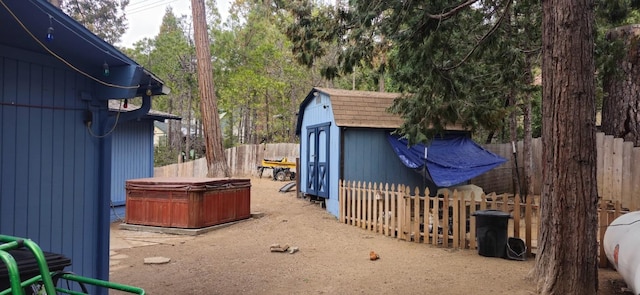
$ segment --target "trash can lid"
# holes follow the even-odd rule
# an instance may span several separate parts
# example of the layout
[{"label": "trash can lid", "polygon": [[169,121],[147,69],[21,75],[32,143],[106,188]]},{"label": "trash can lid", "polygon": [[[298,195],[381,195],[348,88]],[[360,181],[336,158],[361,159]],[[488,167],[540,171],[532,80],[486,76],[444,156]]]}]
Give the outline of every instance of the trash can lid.
[{"label": "trash can lid", "polygon": [[487,210],[480,210],[476,211],[471,215],[476,216],[484,216],[495,217],[510,218],[511,214],[506,212],[494,209],[489,209]]}]

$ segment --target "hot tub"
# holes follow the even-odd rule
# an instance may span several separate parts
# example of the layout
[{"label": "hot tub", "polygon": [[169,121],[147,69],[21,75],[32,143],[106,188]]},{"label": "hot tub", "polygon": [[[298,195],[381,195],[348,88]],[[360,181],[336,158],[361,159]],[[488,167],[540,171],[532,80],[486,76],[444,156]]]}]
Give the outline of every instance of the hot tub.
[{"label": "hot tub", "polygon": [[201,228],[215,225],[250,218],[250,189],[251,185],[249,179],[214,178],[192,178],[172,177],[170,178],[150,178],[134,179],[126,181],[126,198],[125,223],[130,224],[179,228]]}]

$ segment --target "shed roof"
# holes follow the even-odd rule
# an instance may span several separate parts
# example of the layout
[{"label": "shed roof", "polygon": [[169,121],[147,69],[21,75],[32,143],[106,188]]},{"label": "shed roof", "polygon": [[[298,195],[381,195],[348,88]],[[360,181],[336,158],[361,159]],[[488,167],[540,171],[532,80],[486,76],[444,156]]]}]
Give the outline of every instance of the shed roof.
[{"label": "shed roof", "polygon": [[402,95],[399,93],[375,92],[371,91],[358,91],[324,88],[313,88],[316,90],[325,93],[330,96],[335,121],[337,126],[346,127],[386,128],[398,128],[403,122],[400,116],[391,113],[386,110],[393,104],[394,99],[398,98]]},{"label": "shed roof", "polygon": [[392,104],[394,99],[402,96],[398,93],[394,93],[346,90],[314,87],[300,105],[296,128],[296,135],[301,135],[302,121],[306,106],[317,97],[317,92],[321,92],[329,96],[332,104],[332,109],[336,125],[342,127],[352,127],[373,128],[394,129],[400,127],[403,121],[399,116],[386,111]]},{"label": "shed roof", "polygon": [[[329,95],[332,106],[331,109],[333,113],[336,126],[345,127],[374,128],[381,129],[396,129],[400,127],[404,121],[399,115],[388,112],[387,109],[392,106],[394,99],[402,97],[401,93],[347,90],[327,88],[314,87],[300,105],[296,127],[296,135],[301,135],[302,121],[304,114],[304,110],[309,103],[314,100],[317,95],[316,93],[319,92]],[[466,131],[460,124],[446,126],[446,129],[452,131]]]}]

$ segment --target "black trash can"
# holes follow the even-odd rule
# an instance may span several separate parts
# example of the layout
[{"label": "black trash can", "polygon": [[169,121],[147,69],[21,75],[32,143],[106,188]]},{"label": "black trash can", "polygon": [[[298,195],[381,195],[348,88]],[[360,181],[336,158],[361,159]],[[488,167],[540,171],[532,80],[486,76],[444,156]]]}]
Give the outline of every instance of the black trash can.
[{"label": "black trash can", "polygon": [[[22,248],[8,251],[8,252],[15,260],[19,270],[21,282],[40,274],[39,268],[36,260],[33,254],[30,250]],[[71,265],[71,260],[63,255],[49,252],[43,252],[46,261],[51,272],[63,271],[65,267]],[[0,260],[0,291],[10,288],[10,283],[8,271],[5,264]],[[28,286],[25,290],[25,294],[34,294],[32,290]]]},{"label": "black trash can", "polygon": [[489,257],[505,257],[506,253],[508,221],[511,216],[509,213],[497,210],[479,210],[473,214],[476,218],[476,234],[478,250],[479,255]]}]

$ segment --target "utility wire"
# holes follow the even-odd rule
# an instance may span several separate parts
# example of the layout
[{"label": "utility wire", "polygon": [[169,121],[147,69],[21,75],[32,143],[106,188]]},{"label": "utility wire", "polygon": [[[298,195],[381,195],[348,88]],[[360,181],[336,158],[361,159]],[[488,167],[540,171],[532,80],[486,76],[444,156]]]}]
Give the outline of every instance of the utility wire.
[{"label": "utility wire", "polygon": [[[118,56],[114,55],[109,51],[103,48],[88,40],[75,31],[70,28],[63,23],[59,21],[54,18],[51,18],[56,21],[56,23],[60,25],[76,35],[78,37],[83,40],[97,49],[101,50],[106,54],[124,63],[129,63],[129,62],[123,59]],[[41,7],[36,3],[32,0],[28,0],[44,14],[49,16],[49,14],[42,9],[44,8]]]},{"label": "utility wire", "polygon": [[125,86],[109,83],[96,78],[89,74],[79,69],[63,58],[55,53],[44,44],[31,32],[29,30],[6,4],[3,0],[0,0],[0,4],[9,12],[16,21],[31,38],[50,54],[65,64],[72,69],[88,78],[106,86],[115,88],[128,89],[135,89],[139,88],[139,85],[133,86]]},{"label": "utility wire", "polygon": [[150,9],[161,6],[170,4],[179,0],[161,0],[157,2],[149,5],[150,6],[139,7],[141,8],[135,8],[129,11],[127,11],[127,15],[137,14],[138,13],[146,11],[149,9]]},{"label": "utility wire", "polygon": [[[127,7],[134,8],[136,6],[142,6],[146,5],[145,2],[153,1],[151,0],[142,0],[140,1],[134,1],[134,3],[129,3],[131,4]],[[159,0],[157,1],[161,1],[163,0]]]}]

